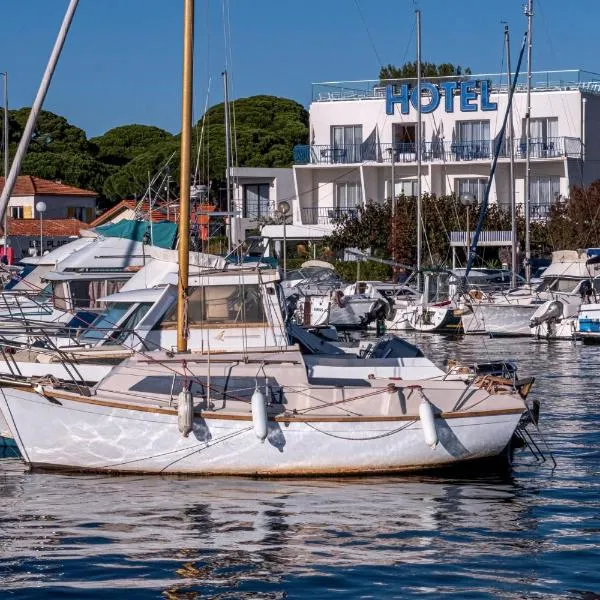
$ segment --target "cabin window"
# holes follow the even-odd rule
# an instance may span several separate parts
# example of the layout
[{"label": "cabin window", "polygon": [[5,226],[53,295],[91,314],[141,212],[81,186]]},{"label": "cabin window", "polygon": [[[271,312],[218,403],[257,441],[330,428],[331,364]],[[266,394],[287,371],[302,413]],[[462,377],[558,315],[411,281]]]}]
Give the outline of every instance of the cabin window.
[{"label": "cabin window", "polygon": [[[264,324],[266,320],[261,293],[258,285],[224,285],[220,286],[204,286],[190,289],[188,303],[188,321],[190,326],[232,325],[257,324]],[[177,317],[177,308],[175,305],[165,317],[162,327],[170,327],[175,326]]]},{"label": "cabin window", "polygon": [[59,310],[68,310],[67,301],[67,295],[64,282],[52,282],[52,289],[53,303],[55,308]]}]

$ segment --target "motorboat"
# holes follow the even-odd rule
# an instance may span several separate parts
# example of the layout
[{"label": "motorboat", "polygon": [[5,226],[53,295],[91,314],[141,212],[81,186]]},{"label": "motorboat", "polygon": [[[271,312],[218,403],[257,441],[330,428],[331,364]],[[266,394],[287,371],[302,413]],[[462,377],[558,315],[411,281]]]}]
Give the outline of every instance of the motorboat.
[{"label": "motorboat", "polygon": [[[552,334],[552,324],[549,332],[546,319],[573,318],[596,277],[600,274],[600,265],[590,260],[590,256],[587,251],[558,251],[553,253],[551,263],[542,274],[542,282],[534,288],[524,287],[494,296],[493,301],[486,300],[478,302],[472,302],[470,307],[478,322],[483,324],[486,333],[491,335],[524,336],[537,335],[541,337],[561,337],[561,330],[565,337],[570,337],[569,329],[571,325],[557,329]],[[554,305],[552,313],[547,313],[549,302],[559,302],[562,307],[560,315],[554,315],[558,305]]]}]

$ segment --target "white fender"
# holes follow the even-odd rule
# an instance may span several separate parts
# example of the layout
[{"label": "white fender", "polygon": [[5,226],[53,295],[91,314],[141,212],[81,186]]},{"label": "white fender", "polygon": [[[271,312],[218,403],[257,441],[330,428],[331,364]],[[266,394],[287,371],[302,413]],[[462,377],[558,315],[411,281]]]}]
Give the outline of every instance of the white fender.
[{"label": "white fender", "polygon": [[438,437],[435,422],[435,418],[433,408],[430,402],[425,398],[423,398],[419,405],[419,415],[421,422],[424,437],[425,441],[432,449],[435,448],[438,442]]},{"label": "white fender", "polygon": [[254,392],[251,399],[251,407],[253,426],[255,434],[263,443],[268,434],[266,398],[264,394],[257,387]]},{"label": "white fender", "polygon": [[193,430],[193,421],[194,411],[193,398],[191,392],[188,390],[182,390],[178,395],[178,427],[183,436],[184,437],[188,437],[189,433]]}]

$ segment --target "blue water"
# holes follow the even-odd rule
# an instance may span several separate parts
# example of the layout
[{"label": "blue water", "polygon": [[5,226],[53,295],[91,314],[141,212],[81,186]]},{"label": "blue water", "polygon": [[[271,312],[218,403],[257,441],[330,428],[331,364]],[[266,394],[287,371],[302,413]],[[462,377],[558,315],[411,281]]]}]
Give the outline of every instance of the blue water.
[{"label": "blue water", "polygon": [[351,479],[261,480],[213,478],[116,477],[27,473],[17,460],[0,461],[0,597],[15,598],[165,598],[169,599],[232,598],[390,598],[425,597],[488,598],[600,598],[600,347],[528,340],[449,339],[433,336],[414,338],[440,365],[450,356],[470,361],[512,356],[523,374],[538,375],[533,395],[542,401],[541,425],[558,465],[536,461],[529,452],[517,452],[512,470],[439,476],[386,477]]}]

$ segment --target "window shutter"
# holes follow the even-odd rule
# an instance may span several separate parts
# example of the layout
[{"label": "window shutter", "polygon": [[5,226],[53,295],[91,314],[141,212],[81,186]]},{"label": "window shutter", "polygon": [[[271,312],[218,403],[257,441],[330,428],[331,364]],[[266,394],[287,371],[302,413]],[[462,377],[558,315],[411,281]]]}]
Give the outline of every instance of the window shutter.
[{"label": "window shutter", "polygon": [[31,206],[24,206],[23,209],[23,218],[26,219],[32,219],[33,217],[33,207]]},{"label": "window shutter", "polygon": [[89,207],[87,208],[86,209],[86,213],[85,222],[87,223],[91,223],[93,219],[93,208]]},{"label": "window shutter", "polygon": [[75,214],[75,208],[73,207],[67,207],[67,218],[74,218]]}]

